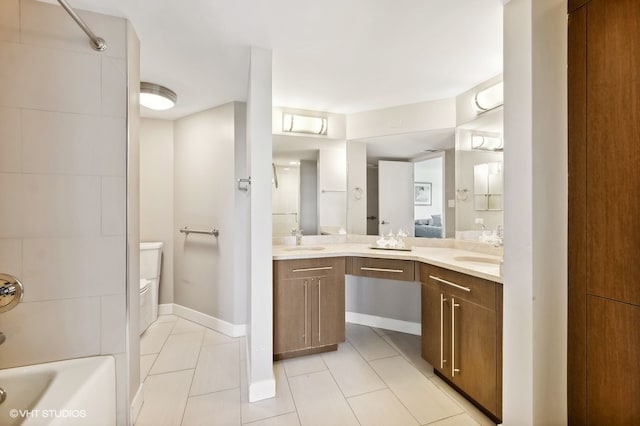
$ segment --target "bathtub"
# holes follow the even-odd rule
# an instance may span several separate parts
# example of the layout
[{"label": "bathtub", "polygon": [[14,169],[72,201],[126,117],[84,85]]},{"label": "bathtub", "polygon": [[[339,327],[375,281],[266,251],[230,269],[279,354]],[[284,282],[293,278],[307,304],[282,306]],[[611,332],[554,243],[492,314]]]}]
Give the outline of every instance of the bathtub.
[{"label": "bathtub", "polygon": [[23,425],[27,426],[42,425],[116,425],[115,361],[112,356],[101,356],[97,357],[82,358],[37,365],[0,370],[0,386],[6,393],[6,400],[0,404],[0,425]]}]

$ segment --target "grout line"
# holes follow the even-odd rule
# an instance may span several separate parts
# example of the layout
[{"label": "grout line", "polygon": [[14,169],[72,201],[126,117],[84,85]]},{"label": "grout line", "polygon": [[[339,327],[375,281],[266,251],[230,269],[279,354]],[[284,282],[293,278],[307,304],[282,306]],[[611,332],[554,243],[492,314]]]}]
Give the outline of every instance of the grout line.
[{"label": "grout line", "polygon": [[284,362],[282,362],[282,368],[287,385],[289,389],[289,393],[290,393],[296,415],[297,416],[299,425],[302,425],[299,412],[298,409],[295,399],[293,391],[291,387],[290,381],[285,369]]},{"label": "grout line", "polygon": [[[189,400],[191,397],[191,391],[200,359],[201,353],[203,348],[202,345],[204,338],[204,331],[201,337],[200,344],[200,348],[197,359],[194,367],[190,385],[187,393],[187,397],[185,405],[183,409],[180,424],[182,425],[188,404]],[[172,332],[178,322],[179,321],[175,321],[172,330]]]}]

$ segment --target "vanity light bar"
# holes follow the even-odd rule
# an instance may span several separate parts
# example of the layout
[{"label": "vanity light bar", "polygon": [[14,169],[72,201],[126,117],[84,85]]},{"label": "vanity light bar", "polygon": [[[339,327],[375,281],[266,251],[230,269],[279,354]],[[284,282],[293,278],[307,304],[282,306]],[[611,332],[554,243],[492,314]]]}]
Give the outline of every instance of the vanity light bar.
[{"label": "vanity light bar", "polygon": [[480,113],[488,111],[503,105],[504,101],[504,97],[503,93],[504,87],[503,81],[480,91],[475,94],[474,101],[476,110]]},{"label": "vanity light bar", "polygon": [[503,149],[503,142],[502,138],[498,137],[479,135],[473,135],[472,138],[471,145],[472,149],[494,151],[498,151]]},{"label": "vanity light bar", "polygon": [[304,133],[320,135],[327,135],[328,119],[324,117],[315,117],[284,113],[283,116],[283,126],[282,128],[283,132],[300,133]]}]

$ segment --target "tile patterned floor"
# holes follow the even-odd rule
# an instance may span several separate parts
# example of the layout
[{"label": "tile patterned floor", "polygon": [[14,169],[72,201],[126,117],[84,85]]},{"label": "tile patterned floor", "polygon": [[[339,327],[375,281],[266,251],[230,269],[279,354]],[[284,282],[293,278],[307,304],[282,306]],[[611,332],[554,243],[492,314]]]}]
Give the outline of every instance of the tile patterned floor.
[{"label": "tile patterned floor", "polygon": [[433,374],[432,367],[420,357],[420,337],[347,323],[347,340],[337,351],[276,362],[274,368],[277,390],[276,398],[254,403],[248,402],[244,338],[232,338],[173,315],[163,315],[141,337],[141,377],[144,382],[145,401],[137,421],[136,426],[247,425],[257,426],[322,425],[431,425],[438,426],[495,425],[490,420]]}]

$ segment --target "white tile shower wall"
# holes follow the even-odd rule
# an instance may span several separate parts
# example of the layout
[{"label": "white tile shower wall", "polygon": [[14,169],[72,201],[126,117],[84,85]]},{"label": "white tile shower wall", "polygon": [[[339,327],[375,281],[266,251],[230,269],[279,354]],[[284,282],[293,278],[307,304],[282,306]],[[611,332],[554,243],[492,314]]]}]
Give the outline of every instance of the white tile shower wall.
[{"label": "white tile shower wall", "polygon": [[22,279],[25,289],[24,302],[0,317],[0,328],[8,337],[0,352],[0,368],[85,356],[124,353],[126,344],[126,251],[125,226],[127,139],[126,20],[81,12],[91,27],[109,43],[109,50],[103,54],[92,50],[85,36],[59,6],[30,0],[1,0],[0,8],[0,197],[14,208],[0,210],[0,271],[14,274]]}]

